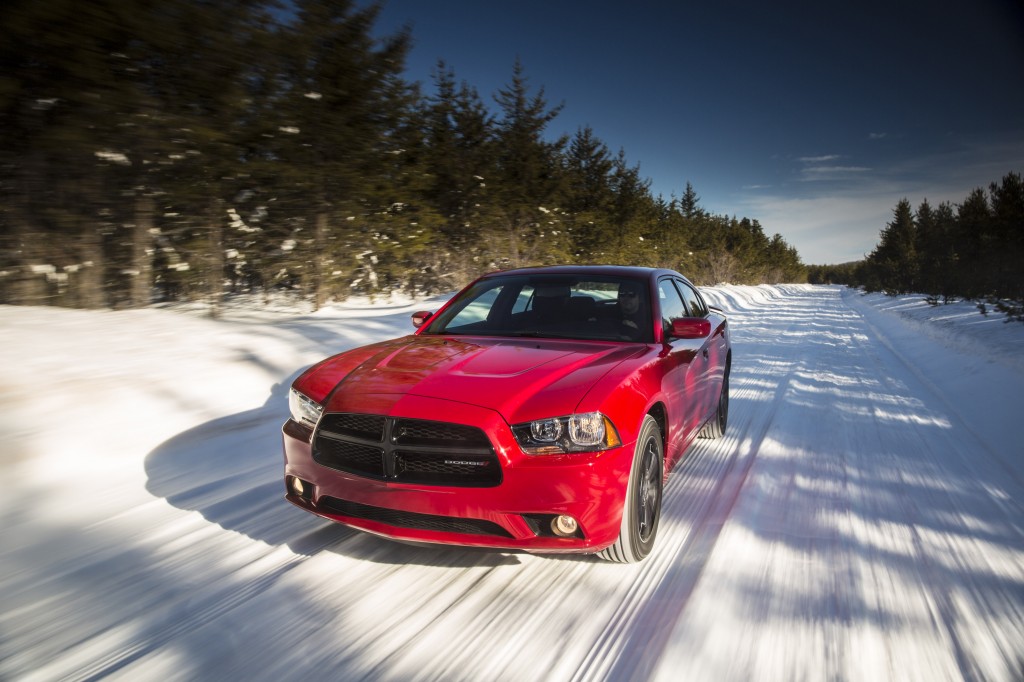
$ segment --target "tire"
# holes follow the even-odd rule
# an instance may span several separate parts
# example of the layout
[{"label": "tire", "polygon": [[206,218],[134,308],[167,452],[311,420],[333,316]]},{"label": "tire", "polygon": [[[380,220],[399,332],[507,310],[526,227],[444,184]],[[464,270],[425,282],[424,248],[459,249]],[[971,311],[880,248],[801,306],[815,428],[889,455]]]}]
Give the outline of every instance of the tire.
[{"label": "tire", "polygon": [[708,439],[716,439],[721,437],[725,434],[728,421],[729,399],[729,377],[727,372],[724,378],[722,387],[715,415],[702,428],[698,435],[699,438]]},{"label": "tire", "polygon": [[642,560],[650,553],[654,545],[660,520],[664,466],[663,443],[659,427],[651,415],[645,415],[636,445],[624,502],[619,536],[614,544],[597,554],[603,559],[621,563],[634,563]]}]

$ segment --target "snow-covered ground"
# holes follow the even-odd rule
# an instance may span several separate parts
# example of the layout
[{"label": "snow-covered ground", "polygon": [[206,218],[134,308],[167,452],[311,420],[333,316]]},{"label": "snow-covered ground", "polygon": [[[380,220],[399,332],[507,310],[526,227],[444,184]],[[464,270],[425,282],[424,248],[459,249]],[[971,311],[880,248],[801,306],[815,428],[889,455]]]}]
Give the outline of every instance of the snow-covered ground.
[{"label": "snow-covered ground", "polygon": [[400,545],[320,520],[283,501],[279,428],[287,412],[286,388],[298,371],[329,353],[410,332],[409,313],[439,302],[329,308],[313,315],[231,310],[219,322],[178,310],[102,312],[0,307],[0,667],[0,679],[124,679],[747,680],[1018,680],[1024,677],[1024,448],[1020,429],[1024,399],[1024,326],[980,315],[970,303],[930,308],[918,297],[866,296],[837,286],[722,287],[704,292],[731,315],[735,355],[729,432],[723,440],[699,442],[669,478],[657,551],[640,565],[616,565],[585,558]]}]

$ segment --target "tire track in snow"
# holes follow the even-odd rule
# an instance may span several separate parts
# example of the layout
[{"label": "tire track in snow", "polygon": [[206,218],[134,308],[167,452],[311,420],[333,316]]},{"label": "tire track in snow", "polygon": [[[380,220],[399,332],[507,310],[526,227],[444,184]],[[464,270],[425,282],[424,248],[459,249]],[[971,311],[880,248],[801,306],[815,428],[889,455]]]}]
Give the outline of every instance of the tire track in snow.
[{"label": "tire track in snow", "polygon": [[[773,558],[788,553],[786,547],[806,548],[808,544],[836,542],[833,528],[819,527],[813,535],[802,535],[814,513],[794,519],[787,514],[806,505],[807,482],[823,464],[814,456],[815,428],[811,410],[828,409],[832,402],[827,392],[813,394],[816,380],[827,386],[836,351],[853,331],[845,321],[849,318],[832,289],[802,292],[741,317],[751,327],[734,340],[737,355],[742,352],[753,358],[756,371],[750,372],[752,422],[741,435],[755,454],[717,535],[714,555],[706,560],[700,586],[687,614],[681,614],[662,637],[666,645],[651,654],[646,664],[647,678],[674,679],[685,670],[700,678],[749,679],[763,675],[772,680],[774,675],[763,663],[777,664],[782,658],[758,661],[758,649],[771,648],[772,637],[743,640],[753,630],[750,624],[786,601],[776,589],[793,584],[791,571],[774,572]],[[726,630],[737,640],[735,655],[718,657],[700,643],[710,636],[720,643]],[[845,480],[845,468],[827,464],[829,480]],[[843,619],[844,605],[832,598],[829,612]],[[828,678],[825,668],[807,674],[809,679]],[[745,599],[735,602],[736,591],[748,593]],[[809,457],[816,463],[808,468]],[[716,594],[723,598],[719,607]],[[787,675],[802,676],[791,670]]]},{"label": "tire track in snow", "polygon": [[[56,595],[62,594],[65,585],[88,581],[87,576],[104,576],[80,599],[109,604],[112,610],[127,603],[146,612],[145,625],[140,626],[127,619],[112,623],[99,617],[95,629],[87,636],[67,647],[59,658],[31,666],[33,675],[41,679],[92,680],[106,677],[164,648],[193,631],[212,624],[273,586],[283,577],[313,554],[331,545],[338,545],[340,525],[324,523],[291,538],[288,547],[250,543],[247,553],[227,572],[218,572],[217,578],[194,589],[178,585],[171,587],[154,582],[145,575],[119,576],[118,566],[132,563],[134,548],[126,549],[124,545],[98,545],[85,561],[60,560],[45,572],[45,578]],[[155,523],[140,541],[159,547],[162,553],[175,558],[169,562],[165,557],[159,570],[171,575],[188,574],[193,565],[203,565],[205,555],[212,554],[221,543],[223,530],[196,518],[185,521],[155,521],[164,516],[164,502],[155,500],[118,515],[124,517],[143,515],[153,518]],[[241,492],[220,490],[225,500],[243,498],[252,490],[242,487]],[[124,637],[124,631],[136,629],[142,634]],[[345,529],[344,537],[349,540],[356,532]],[[187,619],[179,616],[187,611]]]},{"label": "tire track in snow", "polygon": [[[103,679],[147,655],[160,649],[189,632],[214,622],[225,614],[272,586],[286,573],[300,563],[301,559],[282,550],[269,553],[263,560],[245,566],[242,572],[258,569],[255,579],[246,578],[226,587],[222,586],[223,581],[211,584],[197,595],[190,595],[188,600],[191,604],[199,596],[204,605],[189,612],[189,618],[168,622],[165,627],[144,638],[135,638],[126,646],[117,648],[98,659],[78,662],[81,658],[87,658],[95,647],[95,639],[103,640],[105,633],[97,633],[83,644],[80,652],[66,651],[59,661],[36,667],[32,673],[44,679],[57,679],[90,681]],[[170,611],[176,607],[172,604],[163,606]]]},{"label": "tire track in snow", "polygon": [[[869,311],[858,305],[858,316],[872,335],[870,342],[860,341],[863,355],[871,359],[875,368],[874,377],[893,395],[910,395],[937,403],[942,409],[942,417],[951,422],[950,435],[945,438],[948,448],[974,452],[983,451],[997,468],[1021,488],[1021,479],[1007,462],[961,414],[945,393],[930,380],[918,365],[899,350],[882,330],[869,319]],[[951,650],[960,675],[965,680],[986,679],[986,674],[979,667],[958,631],[963,625],[963,614],[954,599],[958,589],[980,589],[969,579],[962,579],[938,562],[923,536],[930,524],[917,504],[919,495],[906,494],[894,496],[909,535],[916,566],[922,577],[920,588],[930,603],[935,626],[941,630],[941,636]],[[948,468],[961,462],[944,460],[934,454],[943,444],[935,444],[934,427],[924,428],[913,418],[918,411],[932,411],[923,402],[913,410],[908,406],[902,407],[909,429],[903,440],[903,447],[928,463],[931,474],[937,479],[950,478]],[[954,496],[937,491],[932,495],[944,498],[935,504],[961,516],[971,514]],[[1021,515],[1022,506],[1011,498],[1005,500],[993,497],[990,502],[1012,517]],[[904,466],[893,466],[892,470],[902,489],[909,491],[916,487]],[[944,553],[955,557],[959,549],[953,546],[948,533],[942,539]],[[875,430],[881,433],[886,427],[874,412]],[[886,452],[885,444],[880,444],[879,451]],[[891,453],[894,460],[902,453]],[[962,444],[955,442],[962,439],[969,442]],[[1008,666],[1015,662],[1007,658]],[[907,386],[915,381],[918,386]]]},{"label": "tire track in snow", "polygon": [[[674,521],[670,534],[659,532],[658,545],[653,555],[647,558],[616,615],[572,679],[648,679],[667,644],[675,622],[682,616],[723,528],[737,502],[752,467],[794,377],[806,368],[804,359],[788,364],[751,363],[743,354],[744,338],[743,324],[750,319],[779,313],[777,306],[770,313],[749,299],[732,298],[728,313],[732,327],[734,354],[729,428],[725,437],[716,441],[696,441],[671,476],[666,491],[662,522]],[[774,383],[768,410],[758,410],[755,401],[735,397],[751,392],[749,386]],[[780,336],[786,336],[797,327],[796,321],[786,327]]]},{"label": "tire track in snow", "polygon": [[[980,448],[1002,468],[1005,473],[1013,479],[1018,486],[1024,487],[1024,480],[999,451],[992,447],[984,436],[978,432],[970,420],[963,418],[960,411],[949,398],[945,392],[935,385],[914,362],[901,352],[882,330],[869,319],[869,311],[863,303],[855,302],[858,312],[863,322],[872,333],[874,338],[928,391],[931,396],[943,405],[948,415],[957,422],[957,426],[971,434]],[[844,292],[844,300],[856,301],[855,294],[849,290]]]},{"label": "tire track in snow", "polygon": [[[915,421],[946,411],[966,449],[973,448],[955,405],[923,392],[846,309],[836,289],[729,287],[712,295],[728,301],[736,346],[730,429],[719,441],[697,441],[666,482],[663,525],[655,552],[641,565],[614,565],[586,557],[536,556],[440,548],[411,548],[316,520],[280,501],[279,472],[247,467],[251,455],[209,459],[212,440],[185,443],[173,451],[171,474],[199,471],[212,481],[209,488],[181,491],[172,476],[148,498],[126,495],[120,518],[89,528],[64,519],[18,517],[23,530],[6,536],[27,546],[2,586],[16,608],[0,616],[0,677],[43,679],[149,678],[280,679],[298,678],[475,680],[578,679],[876,679],[1011,678],[984,650],[1005,654],[1021,644],[1020,486],[994,477],[995,465],[979,452],[977,460],[930,452],[950,435]],[[934,463],[964,480],[963,490],[926,490],[916,469]],[[930,411],[888,402],[872,417],[874,397],[897,398],[903,377]],[[247,421],[224,444],[263,443],[269,431]],[[823,435],[807,409],[820,409],[836,432]],[[757,516],[792,501],[796,515]],[[992,500],[986,484],[1010,495]],[[893,335],[890,344],[907,353],[903,339]],[[870,667],[890,651],[886,669]],[[60,561],[46,564],[46,543]],[[875,366],[861,356],[880,353]]]}]

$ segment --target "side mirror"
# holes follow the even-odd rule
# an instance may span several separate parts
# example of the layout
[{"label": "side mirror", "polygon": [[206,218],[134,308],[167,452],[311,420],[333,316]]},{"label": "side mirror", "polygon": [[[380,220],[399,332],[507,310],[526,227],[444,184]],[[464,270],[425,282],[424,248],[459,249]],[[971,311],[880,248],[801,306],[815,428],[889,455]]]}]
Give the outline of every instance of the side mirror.
[{"label": "side mirror", "polygon": [[433,312],[427,311],[420,311],[412,313],[412,322],[415,328],[419,328],[425,324],[433,315]]},{"label": "side mirror", "polygon": [[702,318],[689,318],[680,318],[672,320],[670,337],[674,338],[687,339],[700,339],[708,337],[711,333],[711,324],[709,320]]}]

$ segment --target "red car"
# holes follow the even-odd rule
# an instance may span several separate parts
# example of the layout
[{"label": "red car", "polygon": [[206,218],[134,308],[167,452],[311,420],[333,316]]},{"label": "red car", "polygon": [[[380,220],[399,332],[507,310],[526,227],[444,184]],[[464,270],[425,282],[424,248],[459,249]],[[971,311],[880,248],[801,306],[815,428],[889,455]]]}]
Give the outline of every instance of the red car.
[{"label": "red car", "polygon": [[283,428],[287,500],[312,513],[355,528],[398,540],[515,549],[543,553],[598,553],[609,561],[641,561],[654,546],[660,516],[663,480],[696,437],[717,438],[727,427],[731,350],[726,316],[708,305],[688,279],[671,270],[612,266],[561,266],[490,273],[469,285],[436,313],[414,313],[415,334],[340,353],[310,368],[295,381],[290,392],[291,418]]}]

